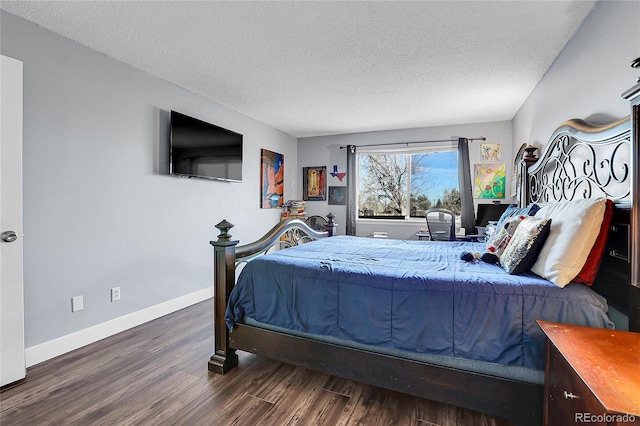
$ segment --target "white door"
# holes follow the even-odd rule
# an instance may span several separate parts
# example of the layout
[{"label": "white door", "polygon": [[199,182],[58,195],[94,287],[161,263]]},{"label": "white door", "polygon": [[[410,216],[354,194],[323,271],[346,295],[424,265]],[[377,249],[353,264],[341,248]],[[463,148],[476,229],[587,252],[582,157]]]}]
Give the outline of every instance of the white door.
[{"label": "white door", "polygon": [[0,386],[26,377],[24,332],[22,212],[22,124],[23,102],[23,71],[22,62],[5,56],[0,56],[1,61],[0,72],[0,245]]}]

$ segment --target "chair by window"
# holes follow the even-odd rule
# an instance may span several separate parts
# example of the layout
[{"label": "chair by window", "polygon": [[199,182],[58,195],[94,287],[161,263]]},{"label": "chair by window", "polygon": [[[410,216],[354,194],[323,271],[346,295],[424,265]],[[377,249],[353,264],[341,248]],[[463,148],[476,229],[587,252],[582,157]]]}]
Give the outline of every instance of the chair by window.
[{"label": "chair by window", "polygon": [[444,209],[428,209],[425,214],[425,218],[427,223],[427,227],[432,241],[456,241],[455,228],[455,216],[451,211]]}]

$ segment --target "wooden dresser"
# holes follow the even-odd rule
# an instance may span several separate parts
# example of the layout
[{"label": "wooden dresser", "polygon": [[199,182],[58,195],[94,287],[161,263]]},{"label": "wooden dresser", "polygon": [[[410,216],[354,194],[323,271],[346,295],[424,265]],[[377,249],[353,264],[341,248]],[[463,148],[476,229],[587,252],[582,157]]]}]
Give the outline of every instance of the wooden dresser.
[{"label": "wooden dresser", "polygon": [[640,333],[625,332],[548,322],[537,321],[547,337],[544,412],[544,425],[559,425],[588,424],[597,425],[640,425]]}]

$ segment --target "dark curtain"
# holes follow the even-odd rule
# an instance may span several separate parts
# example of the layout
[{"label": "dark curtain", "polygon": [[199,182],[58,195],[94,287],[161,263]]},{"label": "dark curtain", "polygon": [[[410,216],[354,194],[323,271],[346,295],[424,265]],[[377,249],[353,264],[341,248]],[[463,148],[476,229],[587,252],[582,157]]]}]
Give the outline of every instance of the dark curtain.
[{"label": "dark curtain", "polygon": [[346,209],[346,235],[356,236],[357,203],[355,182],[356,184],[356,145],[347,145],[347,186]]},{"label": "dark curtain", "polygon": [[474,208],[471,181],[468,141],[466,138],[459,138],[458,142],[459,184],[461,200],[461,227],[465,229],[467,235],[476,234]]}]

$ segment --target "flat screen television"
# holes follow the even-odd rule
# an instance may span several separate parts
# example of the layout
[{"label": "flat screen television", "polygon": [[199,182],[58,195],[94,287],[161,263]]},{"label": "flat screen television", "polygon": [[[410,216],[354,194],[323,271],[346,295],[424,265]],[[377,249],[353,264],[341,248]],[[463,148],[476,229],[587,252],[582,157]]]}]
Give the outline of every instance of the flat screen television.
[{"label": "flat screen television", "polygon": [[242,182],[243,135],[197,119],[171,110],[170,143],[170,174],[178,176],[236,182]]}]

